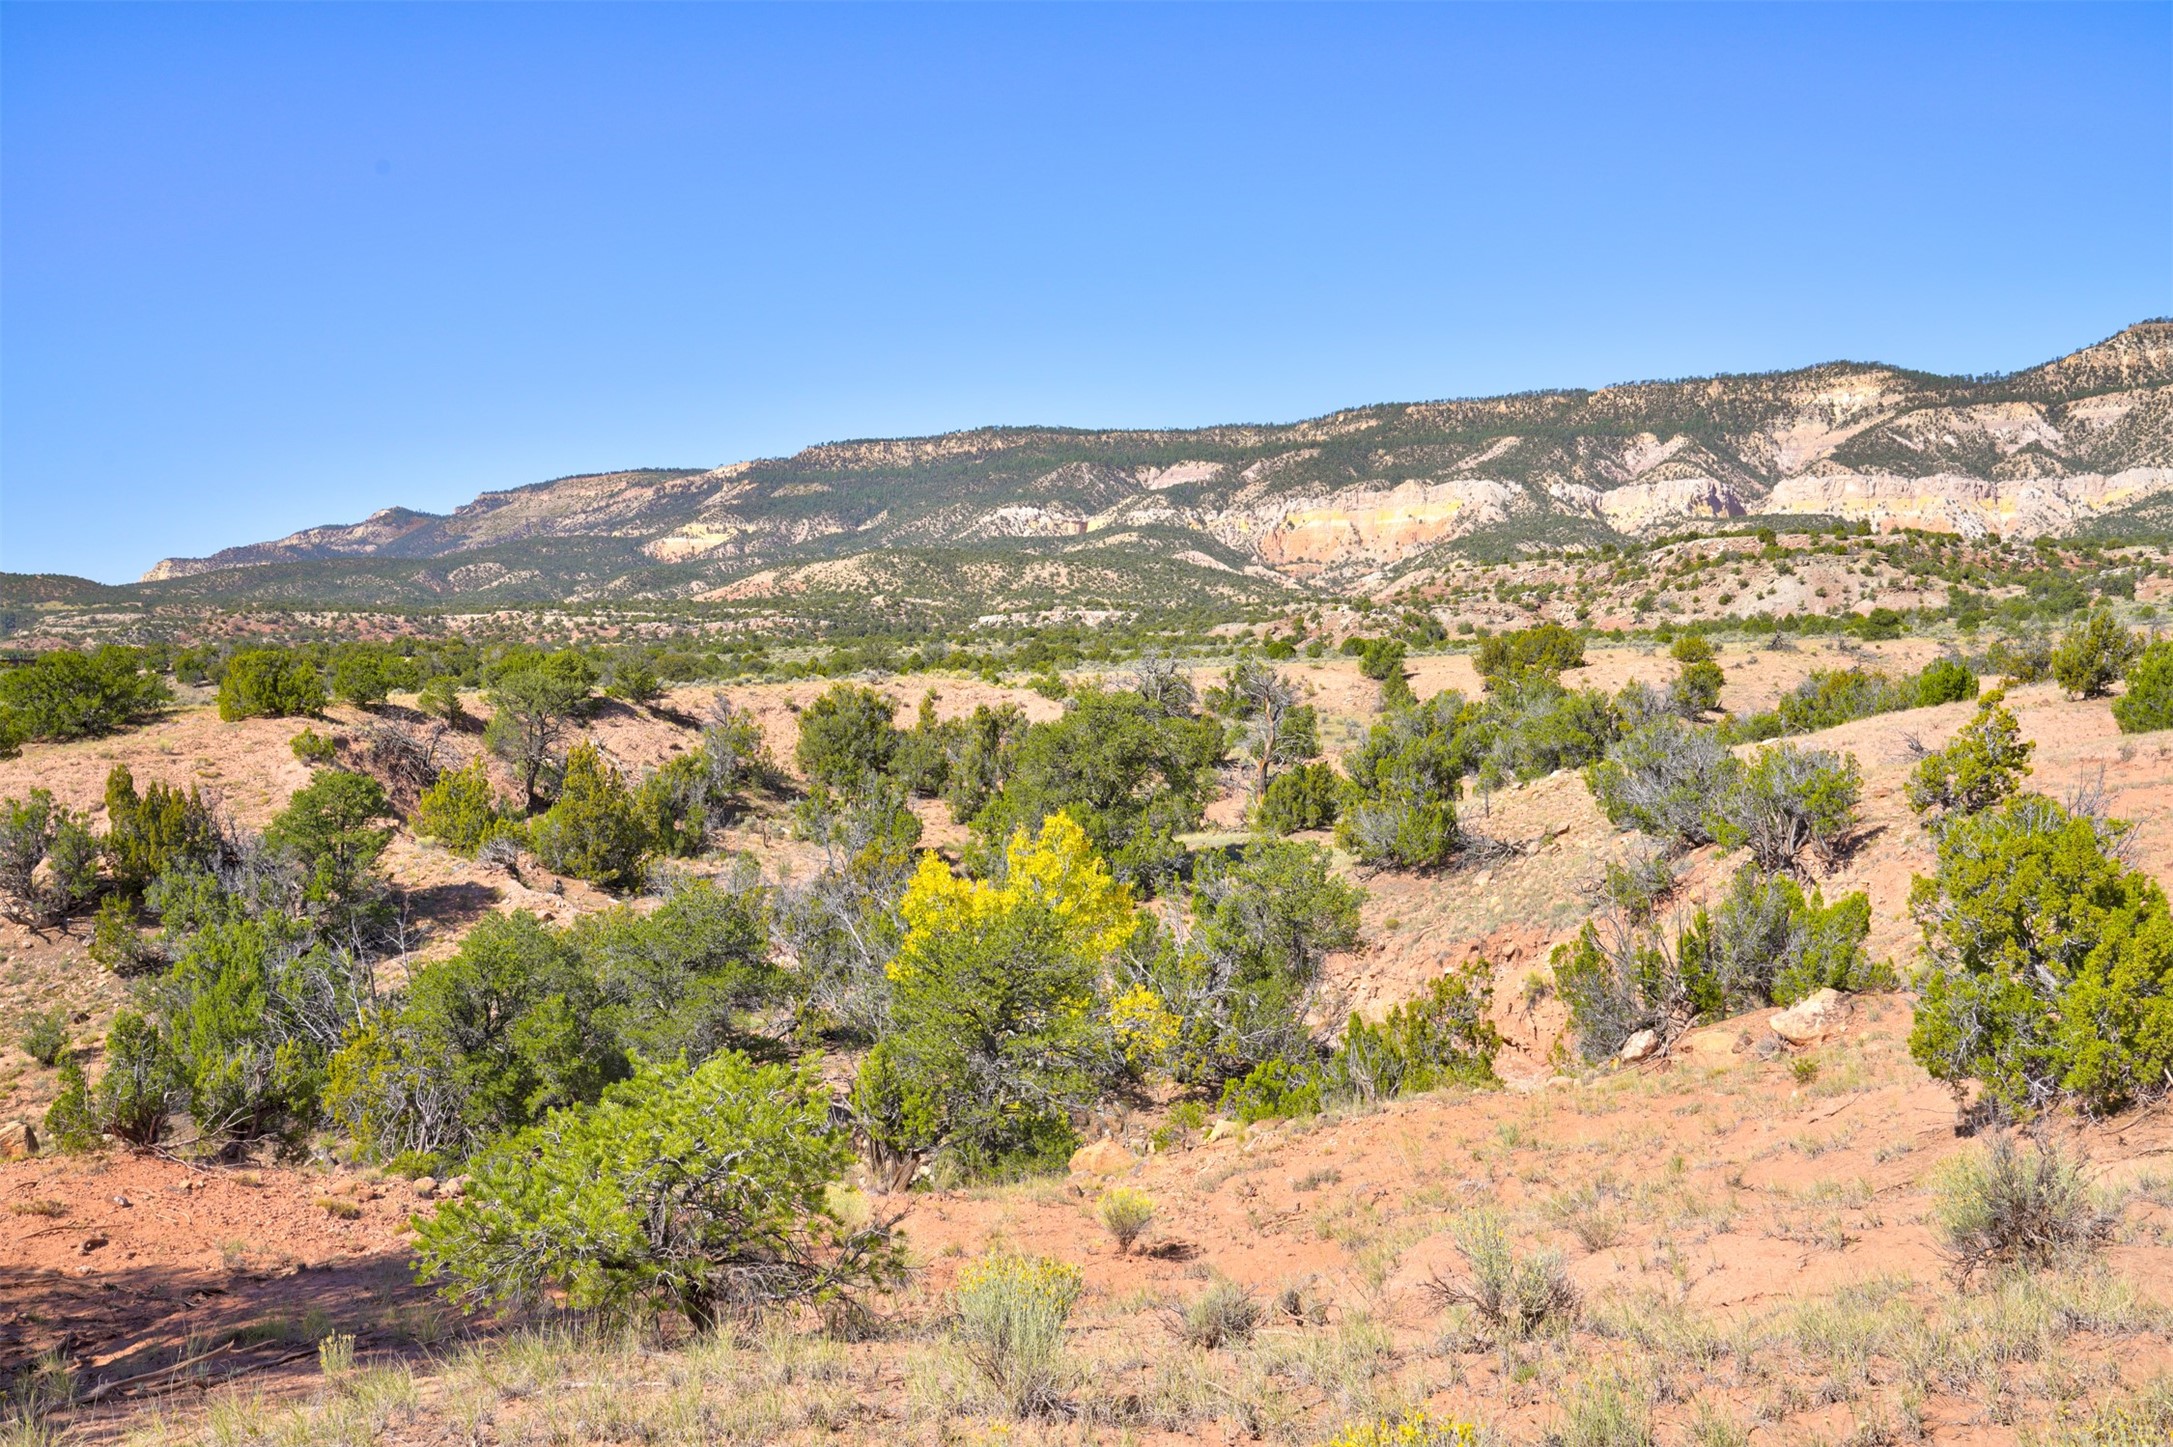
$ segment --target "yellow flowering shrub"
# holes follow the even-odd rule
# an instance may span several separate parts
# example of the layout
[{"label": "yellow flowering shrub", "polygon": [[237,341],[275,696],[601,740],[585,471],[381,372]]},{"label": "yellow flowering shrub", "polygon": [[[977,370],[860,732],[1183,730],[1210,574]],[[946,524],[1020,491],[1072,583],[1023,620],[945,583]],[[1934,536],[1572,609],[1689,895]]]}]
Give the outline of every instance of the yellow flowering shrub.
[{"label": "yellow flowering shrub", "polygon": [[[933,854],[924,855],[900,903],[906,931],[889,969],[891,1031],[864,1064],[855,1091],[855,1106],[883,1148],[917,1156],[939,1149],[974,1177],[1002,1176],[1060,1165],[1078,1145],[1070,1114],[1099,1095],[1123,1064],[1101,994],[1112,954],[1131,939],[1139,919],[1130,894],[1112,875],[1074,819],[1056,814],[1031,835],[1021,830],[1010,842],[1001,881],[958,878]],[[1154,1021],[1133,1020],[1151,1033]]]},{"label": "yellow flowering shrub", "polygon": [[1114,878],[1079,825],[1065,814],[1046,818],[1037,836],[1019,830],[1008,843],[1006,876],[1001,883],[958,878],[934,852],[925,852],[899,907],[909,930],[891,970],[894,979],[916,968],[940,936],[986,932],[1002,915],[1036,904],[1052,914],[1081,953],[1100,956],[1120,948],[1133,934],[1138,919],[1131,893]]},{"label": "yellow flowering shrub", "polygon": [[1135,983],[1112,1000],[1109,1010],[1111,1026],[1129,1062],[1137,1068],[1157,1064],[1168,1059],[1179,1043],[1182,1022],[1146,984]]},{"label": "yellow flowering shrub", "polygon": [[1477,1430],[1472,1424],[1455,1422],[1414,1408],[1399,1417],[1383,1417],[1349,1426],[1329,1441],[1326,1447],[1477,1447]]}]

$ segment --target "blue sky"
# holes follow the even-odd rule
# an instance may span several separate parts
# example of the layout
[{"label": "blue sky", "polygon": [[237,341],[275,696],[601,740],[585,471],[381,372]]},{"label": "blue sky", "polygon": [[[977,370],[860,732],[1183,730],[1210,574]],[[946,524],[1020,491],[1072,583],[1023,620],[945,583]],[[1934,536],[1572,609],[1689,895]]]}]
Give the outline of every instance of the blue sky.
[{"label": "blue sky", "polygon": [[126,580],[163,555],[197,554],[399,504],[444,511],[482,490],[623,465],[712,465],[836,438],[924,433],[986,423],[1165,425],[1302,418],[1344,405],[1859,359],[1969,372],[2024,367],[2173,308],[2173,5],[1220,7],[64,6],[0,6],[0,567]]}]

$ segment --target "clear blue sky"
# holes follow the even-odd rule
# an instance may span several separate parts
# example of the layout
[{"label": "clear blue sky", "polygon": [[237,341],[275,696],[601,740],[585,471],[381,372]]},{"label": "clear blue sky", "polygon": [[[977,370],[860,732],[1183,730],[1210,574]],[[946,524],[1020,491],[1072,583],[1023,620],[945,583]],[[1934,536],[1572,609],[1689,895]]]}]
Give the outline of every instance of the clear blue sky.
[{"label": "clear blue sky", "polygon": [[126,580],[163,555],[201,553],[399,504],[444,511],[483,489],[632,464],[711,465],[843,437],[924,433],[986,423],[1161,425],[1302,418],[1340,406],[1861,358],[1954,372],[2019,368],[2173,309],[2173,5],[1016,8],[7,5],[0,23],[0,567]]}]

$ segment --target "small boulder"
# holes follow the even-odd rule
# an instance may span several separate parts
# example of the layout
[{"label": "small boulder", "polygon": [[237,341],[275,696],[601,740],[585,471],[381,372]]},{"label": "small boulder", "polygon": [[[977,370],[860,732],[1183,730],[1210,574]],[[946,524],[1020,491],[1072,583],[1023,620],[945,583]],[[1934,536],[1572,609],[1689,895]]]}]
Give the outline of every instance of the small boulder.
[{"label": "small boulder", "polygon": [[1844,997],[1833,988],[1823,988],[1790,1008],[1772,1016],[1769,1021],[1772,1032],[1793,1045],[1809,1045],[1840,1032],[1844,1025],[1848,1006]]},{"label": "small boulder", "polygon": [[1206,1134],[1205,1141],[1210,1144],[1234,1137],[1240,1134],[1243,1128],[1239,1122],[1226,1118],[1215,1121]]},{"label": "small boulder", "polygon": [[0,1160],[30,1159],[38,1154],[38,1140],[35,1130],[28,1121],[17,1119],[0,1124]]},{"label": "small boulder", "polygon": [[1660,1041],[1656,1032],[1650,1029],[1642,1029],[1631,1035],[1624,1043],[1619,1053],[1619,1059],[1627,1064],[1650,1058],[1659,1052]]},{"label": "small boulder", "polygon": [[1101,1140],[1081,1147],[1069,1159],[1069,1172],[1074,1175],[1117,1176],[1130,1172],[1138,1163],[1137,1158],[1122,1143],[1112,1140]]},{"label": "small boulder", "polygon": [[1719,1068],[1732,1064],[1743,1041],[1739,1031],[1723,1027],[1694,1032],[1680,1040],[1676,1047],[1676,1053],[1687,1056],[1697,1063],[1712,1068]]},{"label": "small boulder", "polygon": [[431,1176],[425,1175],[414,1179],[413,1186],[416,1195],[423,1199],[430,1199],[438,1192],[438,1184],[435,1178]]}]

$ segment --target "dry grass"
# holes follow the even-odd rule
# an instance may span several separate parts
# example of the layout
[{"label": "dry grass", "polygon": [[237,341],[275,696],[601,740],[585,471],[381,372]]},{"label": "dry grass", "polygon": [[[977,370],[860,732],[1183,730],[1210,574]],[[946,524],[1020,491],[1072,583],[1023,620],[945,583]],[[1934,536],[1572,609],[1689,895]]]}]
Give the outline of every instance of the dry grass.
[{"label": "dry grass", "polygon": [[[2173,1315],[2115,1274],[2095,1269],[2011,1274],[1972,1294],[1900,1278],[1876,1279],[1746,1318],[1706,1312],[1665,1291],[1606,1292],[1590,1301],[1578,1322],[1519,1341],[1450,1336],[1429,1347],[1424,1315],[1368,1313],[1345,1294],[1325,1325],[1302,1285],[1265,1302],[1214,1279],[1176,1313],[1219,1321],[1217,1333],[1140,1333],[1145,1300],[1107,1301],[1075,1318],[1042,1365],[1031,1404],[989,1374],[952,1334],[939,1301],[917,1301],[871,1342],[824,1338],[811,1321],[773,1319],[697,1337],[665,1339],[652,1332],[543,1327],[449,1353],[419,1381],[404,1368],[353,1360],[327,1347],[322,1384],[303,1401],[276,1402],[246,1390],[214,1391],[203,1411],[140,1418],[131,1440],[141,1447],[271,1447],[442,1442],[571,1446],[998,1440],[1065,1445],[1102,1432],[1246,1437],[1291,1445],[1320,1440],[1343,1423],[1426,1405],[1485,1423],[1503,1447],[1742,1447],[1755,1440],[1868,1444],[1942,1440],[1926,1422],[1999,1420],[2023,1429],[2026,1447],[2132,1447],[2173,1413],[2173,1397],[2124,1385],[2118,1363],[2136,1350],[2173,1348]],[[59,1430],[49,1423],[4,1439],[8,1447],[49,1447]],[[1837,1410],[1853,1425],[1839,1434],[1810,1427]]]}]

